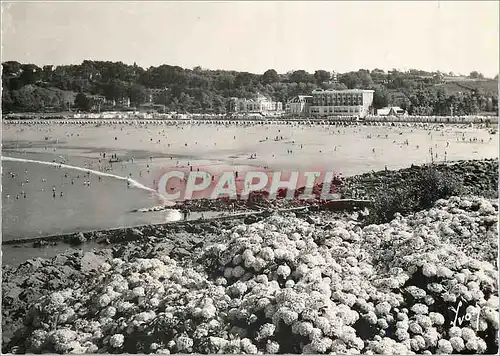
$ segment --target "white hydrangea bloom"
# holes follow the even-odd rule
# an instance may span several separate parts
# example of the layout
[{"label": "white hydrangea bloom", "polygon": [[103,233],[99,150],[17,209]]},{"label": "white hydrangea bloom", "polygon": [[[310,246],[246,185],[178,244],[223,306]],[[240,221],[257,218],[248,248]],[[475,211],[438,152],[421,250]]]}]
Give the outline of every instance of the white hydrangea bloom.
[{"label": "white hydrangea bloom", "polygon": [[235,278],[241,278],[245,274],[245,270],[242,266],[238,265],[236,265],[232,271],[232,276]]},{"label": "white hydrangea bloom", "polygon": [[292,332],[299,335],[304,336],[308,336],[312,331],[314,327],[312,323],[303,321],[297,321],[299,322],[295,322],[292,326]]},{"label": "white hydrangea bloom", "polygon": [[124,335],[122,334],[115,334],[110,338],[109,342],[110,346],[111,346],[114,348],[120,348],[123,346],[124,340]]},{"label": "white hydrangea bloom", "polygon": [[100,264],[98,269],[99,269],[100,272],[105,272],[103,273],[110,271],[111,269],[111,265],[109,263],[105,262],[101,264]]},{"label": "white hydrangea bloom", "polygon": [[454,336],[456,337],[451,337],[449,341],[454,351],[458,352],[462,351],[465,347],[465,345],[464,340],[460,337]]},{"label": "white hydrangea bloom", "polygon": [[181,352],[186,352],[190,353],[192,350],[193,345],[194,343],[192,339],[186,336],[179,336],[176,340],[175,345],[176,343],[177,349]]},{"label": "white hydrangea bloom", "polygon": [[427,285],[427,289],[432,292],[435,293],[439,293],[443,292],[444,288],[442,284],[438,283],[431,283]]},{"label": "white hydrangea bloom", "polygon": [[104,294],[100,296],[98,300],[98,304],[102,309],[111,303],[111,298],[106,294]]},{"label": "white hydrangea bloom", "polygon": [[287,265],[279,265],[277,269],[277,275],[282,277],[286,279],[291,273],[291,270],[289,266]]},{"label": "white hydrangea bloom", "polygon": [[407,330],[406,330],[399,328],[395,331],[395,335],[396,337],[399,341],[403,341],[406,340],[410,338],[410,335]]},{"label": "white hydrangea bloom", "polygon": [[368,321],[368,323],[373,325],[376,324],[378,319],[376,314],[373,312],[371,311],[369,312],[363,316],[364,319]]},{"label": "white hydrangea bloom", "polygon": [[389,326],[389,325],[386,319],[382,318],[381,318],[377,320],[377,324],[381,329],[386,330]]},{"label": "white hydrangea bloom", "polygon": [[466,341],[476,338],[476,335],[474,330],[468,327],[463,327],[461,330],[461,337]]},{"label": "white hydrangea bloom", "polygon": [[436,271],[436,275],[439,277],[448,278],[452,278],[453,276],[453,271],[452,271],[448,268],[444,266],[438,266]]},{"label": "white hydrangea bloom", "polygon": [[414,351],[418,351],[425,348],[426,346],[426,342],[423,336],[419,335],[415,335],[410,341],[411,347]]},{"label": "white hydrangea bloom", "polygon": [[280,346],[276,341],[272,341],[268,340],[268,342],[266,345],[266,352],[269,354],[277,354],[279,351]]},{"label": "white hydrangea bloom", "polygon": [[411,308],[412,311],[416,314],[421,314],[425,315],[428,314],[428,308],[426,305],[418,303],[415,303]]},{"label": "white hydrangea bloom", "polygon": [[448,333],[450,337],[457,337],[461,338],[462,334],[462,329],[460,327],[454,326],[449,329]]},{"label": "white hydrangea bloom", "polygon": [[137,287],[135,287],[132,291],[134,297],[141,297],[145,296],[145,291],[143,287],[139,286]]},{"label": "white hydrangea bloom", "polygon": [[233,277],[233,268],[231,267],[225,267],[224,270],[224,278],[229,279]]},{"label": "white hydrangea bloom", "polygon": [[329,338],[322,337],[324,338],[317,338],[312,340],[310,344],[313,351],[317,353],[326,353],[327,349],[332,345],[332,340]]},{"label": "white hydrangea bloom", "polygon": [[445,323],[445,319],[443,315],[439,313],[433,312],[429,313],[429,315],[433,325],[442,325]]},{"label": "white hydrangea bloom", "polygon": [[481,338],[477,338],[477,347],[476,349],[478,353],[485,353],[487,349],[487,345],[485,341]]},{"label": "white hydrangea bloom", "polygon": [[383,302],[378,304],[375,306],[375,311],[377,314],[378,315],[387,315],[389,314],[391,309],[391,305],[387,302]]},{"label": "white hydrangea bloom", "polygon": [[314,340],[320,338],[322,335],[322,331],[318,328],[313,328],[309,334],[309,338],[312,340]]},{"label": "white hydrangea bloom", "polygon": [[265,323],[267,324],[262,325],[258,333],[258,339],[265,339],[270,337],[274,334],[276,327],[275,325],[270,323]]},{"label": "white hydrangea bloom", "polygon": [[438,341],[438,352],[441,354],[450,354],[453,352],[453,348],[451,342],[445,339],[442,339]]},{"label": "white hydrangea bloom", "polygon": [[466,345],[465,344],[466,349],[473,351],[477,351],[477,350],[479,346],[479,341],[478,343],[479,338],[475,337],[473,338],[469,338],[471,339],[467,340]]},{"label": "white hydrangea bloom", "polygon": [[258,350],[256,346],[252,343],[250,339],[246,338],[245,338],[241,340],[241,347],[245,353],[250,354],[257,354]]},{"label": "white hydrangea bloom", "polygon": [[415,316],[415,318],[419,325],[422,326],[423,329],[427,329],[432,327],[432,322],[429,316],[419,314]]},{"label": "white hydrangea bloom", "polygon": [[427,277],[431,277],[436,276],[437,272],[437,269],[435,265],[430,263],[425,263],[422,267],[422,273]]},{"label": "white hydrangea bloom", "polygon": [[426,331],[423,336],[427,346],[434,347],[436,346],[440,336],[436,329],[432,328]]},{"label": "white hydrangea bloom", "polygon": [[65,301],[65,299],[62,293],[58,292],[55,292],[50,295],[50,302],[55,305],[63,305]]}]

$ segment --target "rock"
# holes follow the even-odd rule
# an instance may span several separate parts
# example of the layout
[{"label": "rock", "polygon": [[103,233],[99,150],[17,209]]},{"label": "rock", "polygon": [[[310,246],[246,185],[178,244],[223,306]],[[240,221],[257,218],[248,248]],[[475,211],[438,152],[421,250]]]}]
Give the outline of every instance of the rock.
[{"label": "rock", "polygon": [[176,248],[172,251],[172,255],[173,254],[181,258],[183,258],[191,255],[191,253],[187,250],[184,248]]},{"label": "rock", "polygon": [[94,252],[88,252],[83,255],[80,262],[82,272],[89,272],[98,269],[100,265],[102,265],[105,261],[106,263],[106,259],[101,256],[97,256]]},{"label": "rock", "polygon": [[306,219],[307,222],[314,225],[317,223],[311,216],[307,216]]},{"label": "rock", "polygon": [[132,237],[137,238],[143,237],[143,232],[136,228],[133,228],[128,230],[128,235]]},{"label": "rock", "polygon": [[255,223],[263,219],[262,217],[259,217],[255,215],[249,215],[244,219],[244,223],[248,225],[251,224]]},{"label": "rock", "polygon": [[33,243],[33,247],[38,248],[44,247],[49,245],[49,243],[45,240],[38,240]]},{"label": "rock", "polygon": [[79,245],[87,241],[86,237],[85,237],[84,233],[80,232],[72,235],[67,236],[65,239],[65,241],[72,245]]}]

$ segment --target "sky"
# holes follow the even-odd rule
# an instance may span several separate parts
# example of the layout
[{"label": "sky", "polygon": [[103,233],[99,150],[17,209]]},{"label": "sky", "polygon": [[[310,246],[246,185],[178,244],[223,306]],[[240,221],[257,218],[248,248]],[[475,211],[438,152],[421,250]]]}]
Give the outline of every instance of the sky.
[{"label": "sky", "polygon": [[2,61],[12,60],[40,65],[78,64],[85,60],[121,61],[128,64],[136,63],[144,68],[166,64],[190,68],[197,66],[209,69],[235,70],[261,73],[271,68],[281,73],[301,69],[311,72],[320,69],[341,72],[362,69],[417,69],[468,74],[475,69],[488,77],[494,77],[499,71],[499,1],[456,1],[328,2],[297,1],[293,2],[129,2],[90,2],[2,2]]}]

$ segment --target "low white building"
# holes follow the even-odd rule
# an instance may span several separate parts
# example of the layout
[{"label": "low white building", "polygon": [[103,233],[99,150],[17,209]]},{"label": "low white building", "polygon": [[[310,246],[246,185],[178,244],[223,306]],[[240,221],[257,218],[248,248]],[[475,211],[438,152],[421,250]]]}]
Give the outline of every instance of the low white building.
[{"label": "low white building", "polygon": [[298,95],[289,100],[286,106],[286,111],[285,109],[287,115],[293,117],[308,117],[310,112],[310,107],[313,101],[313,97],[304,95]]},{"label": "low white building", "polygon": [[407,114],[406,110],[396,106],[391,106],[393,107],[388,107],[382,108],[377,110],[377,115],[380,116],[403,116],[407,115]]},{"label": "low white building", "polygon": [[231,111],[235,113],[260,113],[264,114],[271,113],[283,113],[283,107],[282,102],[274,101],[270,98],[260,94],[259,93],[255,99],[251,99],[231,98]]}]

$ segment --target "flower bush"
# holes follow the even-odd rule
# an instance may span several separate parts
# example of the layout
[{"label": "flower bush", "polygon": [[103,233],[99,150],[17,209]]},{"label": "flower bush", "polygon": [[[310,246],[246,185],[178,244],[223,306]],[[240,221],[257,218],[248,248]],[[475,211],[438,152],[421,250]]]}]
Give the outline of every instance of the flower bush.
[{"label": "flower bush", "polygon": [[248,225],[239,225],[224,233],[225,242],[206,247],[195,266],[181,265],[169,257],[161,254],[149,259],[113,260],[111,264],[101,264],[99,277],[78,288],[49,294],[33,304],[25,322],[25,343],[14,345],[17,352],[100,353],[339,353],[345,354],[490,353],[498,351],[498,295],[496,258],[492,252],[497,252],[497,207],[484,198],[453,198],[436,202],[431,209],[406,217],[398,215],[390,223],[361,227],[351,220],[335,220],[323,225],[310,223],[291,215],[273,215],[262,221]]}]

